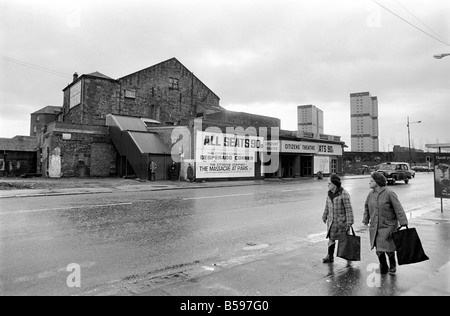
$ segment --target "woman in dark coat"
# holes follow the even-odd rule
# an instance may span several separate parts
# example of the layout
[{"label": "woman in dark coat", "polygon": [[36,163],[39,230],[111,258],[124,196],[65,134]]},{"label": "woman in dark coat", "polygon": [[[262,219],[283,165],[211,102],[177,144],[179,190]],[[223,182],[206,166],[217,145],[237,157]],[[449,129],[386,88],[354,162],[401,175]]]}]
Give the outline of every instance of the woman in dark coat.
[{"label": "woman in dark coat", "polygon": [[328,254],[323,260],[324,263],[332,263],[334,259],[335,242],[342,233],[346,233],[347,231],[354,222],[354,217],[349,194],[341,185],[341,180],[336,174],[332,174],[328,183],[329,192],[327,196],[325,209],[322,218],[323,222],[327,224],[327,238],[329,239],[328,244]]},{"label": "woman in dark coat", "polygon": [[[365,204],[365,209],[363,217],[363,225],[371,224],[369,229],[371,249],[376,248],[376,253],[379,259],[380,265],[380,272],[384,274],[388,272],[392,274],[396,273],[395,244],[390,234],[397,230],[399,226],[405,226],[409,224],[403,208],[396,194],[392,191],[386,188],[386,179],[381,173],[373,172],[369,184],[372,190],[368,195]],[[389,263],[390,267],[388,267],[386,259],[386,253],[389,259]]]}]

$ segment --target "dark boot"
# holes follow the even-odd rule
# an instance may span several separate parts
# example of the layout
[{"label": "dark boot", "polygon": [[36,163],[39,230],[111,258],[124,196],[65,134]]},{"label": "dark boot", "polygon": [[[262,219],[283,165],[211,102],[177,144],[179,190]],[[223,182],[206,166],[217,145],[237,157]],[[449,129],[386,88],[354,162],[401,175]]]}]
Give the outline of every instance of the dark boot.
[{"label": "dark boot", "polygon": [[377,255],[379,259],[380,265],[379,264],[380,269],[380,273],[383,274],[384,274],[388,273],[389,269],[388,264],[387,266],[386,256],[384,252],[377,252]]},{"label": "dark boot", "polygon": [[389,259],[389,267],[390,265],[389,272],[391,274],[395,274],[396,272],[396,265],[395,252],[387,252]]},{"label": "dark boot", "polygon": [[328,247],[328,253],[326,257],[324,258],[323,259],[323,263],[330,263],[334,262],[334,257],[335,243]]}]

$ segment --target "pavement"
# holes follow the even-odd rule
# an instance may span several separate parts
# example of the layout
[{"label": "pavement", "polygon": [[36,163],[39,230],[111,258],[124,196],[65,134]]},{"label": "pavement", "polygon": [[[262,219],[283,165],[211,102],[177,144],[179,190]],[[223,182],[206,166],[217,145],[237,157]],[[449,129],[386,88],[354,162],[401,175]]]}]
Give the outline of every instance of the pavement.
[{"label": "pavement", "polygon": [[[380,274],[378,270],[378,261],[374,250],[370,250],[368,229],[361,224],[356,223],[354,227],[356,235],[361,236],[361,261],[349,261],[336,257],[333,264],[323,264],[321,259],[327,254],[327,240],[321,235],[296,238],[272,245],[262,244],[249,245],[235,258],[202,266],[181,268],[169,274],[151,277],[138,283],[134,280],[113,289],[102,291],[91,295],[185,296],[450,296],[450,210],[438,208],[427,211],[417,216],[409,212],[409,228],[416,228],[425,252],[430,259],[419,263],[404,265],[398,265],[396,274]],[[149,191],[174,190],[213,187],[263,185],[275,180],[218,181],[193,183],[182,181],[139,182],[122,185],[121,179],[89,179],[89,185],[73,188],[30,189],[16,190],[0,190],[0,205],[7,202],[8,198],[15,198],[35,196],[111,193],[119,191]]]}]

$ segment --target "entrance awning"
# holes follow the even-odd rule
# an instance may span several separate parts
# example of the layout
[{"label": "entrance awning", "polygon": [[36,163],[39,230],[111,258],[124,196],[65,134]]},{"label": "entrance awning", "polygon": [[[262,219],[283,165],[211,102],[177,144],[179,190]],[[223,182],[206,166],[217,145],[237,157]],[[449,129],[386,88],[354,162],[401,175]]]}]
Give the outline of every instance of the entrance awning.
[{"label": "entrance awning", "polygon": [[127,131],[136,144],[141,152],[141,153],[146,154],[170,154],[171,152],[169,148],[156,133],[147,132]]}]

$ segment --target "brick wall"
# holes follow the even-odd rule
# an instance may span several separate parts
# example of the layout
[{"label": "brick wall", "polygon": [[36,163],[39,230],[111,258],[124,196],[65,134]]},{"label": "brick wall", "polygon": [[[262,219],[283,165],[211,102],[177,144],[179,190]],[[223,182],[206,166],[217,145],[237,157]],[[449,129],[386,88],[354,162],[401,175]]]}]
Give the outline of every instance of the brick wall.
[{"label": "brick wall", "polygon": [[281,123],[280,119],[277,118],[258,115],[248,113],[228,111],[222,111],[220,112],[206,115],[204,119],[226,122],[236,127],[241,127],[245,129],[249,127],[253,127],[257,128],[262,127],[280,127]]},{"label": "brick wall", "polygon": [[[196,117],[198,113],[210,112],[218,111],[222,109],[219,105],[219,98],[186,68],[180,62],[173,58],[169,60],[119,79],[121,86],[121,110],[121,114],[125,115],[141,117],[146,117],[158,120],[164,125],[178,122],[178,125],[187,125],[189,120]],[[135,98],[127,98],[125,92],[127,90],[135,92]]]},{"label": "brick wall", "polygon": [[[93,126],[55,122],[49,126],[49,131],[45,137],[44,147],[48,147],[51,154],[55,148],[60,148],[61,166],[61,176],[66,177],[85,177],[92,176],[105,177],[115,175],[116,165],[116,151],[111,142],[107,127],[101,126]],[[43,159],[45,164],[49,158],[46,148],[43,149]],[[44,163],[43,168],[44,176],[46,176],[47,167]]]},{"label": "brick wall", "polygon": [[84,75],[77,79],[82,81],[81,104],[70,108],[70,88],[75,82],[64,89],[64,121],[73,123],[82,124],[103,125],[105,115],[112,114],[156,119],[164,125],[186,125],[190,119],[197,117],[197,113],[209,113],[223,110],[219,104],[220,99],[204,84],[176,59],[173,58],[169,60],[126,76],[117,80],[101,78],[89,75]]},{"label": "brick wall", "polygon": [[120,91],[118,83],[114,81],[95,77],[87,75],[89,76],[83,76],[79,79],[82,83],[82,95],[80,104],[69,109],[70,91],[69,87],[64,90],[64,106],[64,121],[67,122],[79,124],[104,125],[105,121],[105,114],[116,113],[120,112],[119,105],[119,95]]}]

